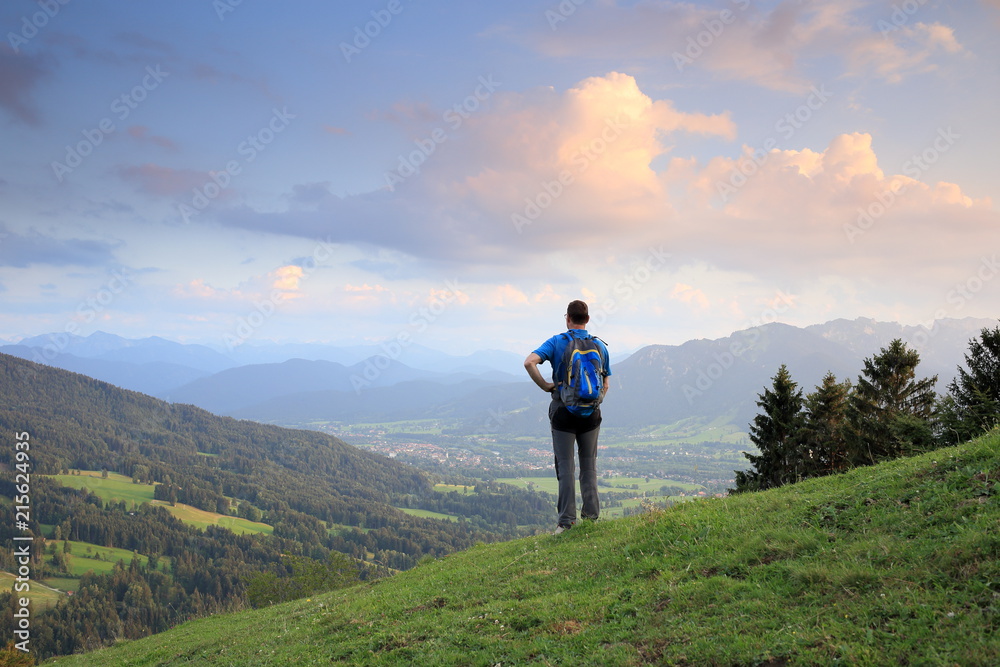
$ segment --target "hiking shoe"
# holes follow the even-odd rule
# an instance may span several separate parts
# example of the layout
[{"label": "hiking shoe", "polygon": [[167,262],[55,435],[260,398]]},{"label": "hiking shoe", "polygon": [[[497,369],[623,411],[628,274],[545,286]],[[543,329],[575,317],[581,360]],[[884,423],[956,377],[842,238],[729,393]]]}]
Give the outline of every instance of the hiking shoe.
[{"label": "hiking shoe", "polygon": [[558,525],[556,529],[554,530],[553,535],[558,535],[571,528],[571,526],[567,525]]}]

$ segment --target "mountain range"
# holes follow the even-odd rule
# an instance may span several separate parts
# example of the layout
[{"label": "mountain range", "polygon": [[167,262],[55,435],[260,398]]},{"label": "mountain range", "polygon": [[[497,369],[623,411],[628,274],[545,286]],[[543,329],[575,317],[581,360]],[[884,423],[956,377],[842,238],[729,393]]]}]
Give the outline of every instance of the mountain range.
[{"label": "mountain range", "polygon": [[[175,403],[189,403],[218,414],[280,424],[300,424],[312,421],[383,422],[423,418],[455,419],[474,431],[488,429],[515,433],[536,432],[545,418],[547,397],[524,377],[520,355],[492,350],[461,357],[414,345],[396,356],[378,346],[340,348],[321,344],[243,346],[228,354],[200,345],[175,343],[158,337],[130,340],[102,332],[83,337],[56,334],[38,336],[0,347],[1,352],[64,368]],[[833,321],[801,328],[775,322],[737,332],[724,338],[692,340],[679,345],[650,345],[615,363],[605,411],[618,426],[633,429],[673,423],[689,417],[746,425],[757,412],[755,401],[782,363],[802,390],[808,394],[831,371],[841,380],[858,378],[865,361],[898,337],[921,354],[920,377],[938,375],[937,390],[942,393],[964,359],[969,343],[983,328],[996,326],[996,321],[970,318],[937,320],[930,328],[863,319]]]}]

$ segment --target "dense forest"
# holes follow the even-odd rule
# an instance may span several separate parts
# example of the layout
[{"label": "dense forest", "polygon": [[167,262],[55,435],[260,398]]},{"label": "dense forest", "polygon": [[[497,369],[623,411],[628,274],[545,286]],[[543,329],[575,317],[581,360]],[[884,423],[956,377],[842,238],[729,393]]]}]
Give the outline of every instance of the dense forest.
[{"label": "dense forest", "polygon": [[[109,573],[83,575],[76,595],[64,597],[54,608],[32,614],[32,652],[40,658],[89,649],[119,638],[133,638],[156,632],[192,617],[276,600],[266,594],[252,595],[279,579],[282,589],[309,593],[309,579],[329,580],[329,573],[350,561],[352,579],[382,576],[414,566],[422,557],[437,557],[472,545],[526,534],[548,522],[552,503],[536,493],[481,482],[476,494],[438,493],[427,473],[384,457],[356,449],[329,435],[219,417],[192,406],[171,404],[79,375],[0,354],[0,430],[10,443],[0,451],[0,503],[10,508],[17,492],[15,434],[28,434],[30,447],[30,530],[35,536],[32,579],[58,576],[69,541],[130,550],[135,555]],[[105,470],[131,477],[136,483],[155,484],[155,497],[169,504],[181,503],[211,512],[244,516],[273,526],[273,534],[238,535],[214,526],[203,531],[181,522],[161,506],[104,501],[89,491],[66,488],[45,477],[74,470]],[[0,526],[0,569],[14,571],[12,539],[19,532],[10,521]],[[396,507],[428,509],[458,516],[458,521],[426,519],[404,513]],[[10,593],[0,594],[0,624],[7,629],[14,609]]]}]

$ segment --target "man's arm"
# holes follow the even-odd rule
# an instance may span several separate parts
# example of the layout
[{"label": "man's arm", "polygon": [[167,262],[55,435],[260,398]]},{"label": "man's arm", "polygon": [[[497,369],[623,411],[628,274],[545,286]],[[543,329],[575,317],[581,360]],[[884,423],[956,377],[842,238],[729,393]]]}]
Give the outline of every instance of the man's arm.
[{"label": "man's arm", "polygon": [[530,378],[534,381],[537,386],[548,393],[554,390],[557,386],[553,383],[545,380],[538,366],[543,361],[537,353],[533,352],[527,356],[524,362],[524,366]]},{"label": "man's arm", "polygon": [[605,344],[604,347],[604,365],[602,394],[606,395],[610,387],[609,378],[611,373],[610,364],[610,358]]}]

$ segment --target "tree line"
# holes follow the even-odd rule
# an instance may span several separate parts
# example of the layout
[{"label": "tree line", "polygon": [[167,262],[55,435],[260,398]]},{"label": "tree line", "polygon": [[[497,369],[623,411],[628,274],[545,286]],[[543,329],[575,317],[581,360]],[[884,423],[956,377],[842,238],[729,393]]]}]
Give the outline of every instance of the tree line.
[{"label": "tree line", "polygon": [[736,486],[730,493],[763,490],[904,456],[908,456],[969,440],[995,427],[1000,421],[1000,327],[982,329],[978,338],[970,340],[964,368],[959,365],[956,377],[947,385],[947,393],[939,397],[933,389],[938,377],[917,378],[919,354],[897,338],[875,355],[864,360],[863,369],[856,382],[840,381],[829,372],[813,392],[804,395],[783,363],[756,403],[762,409],[749,426],[750,436],[759,453],[743,452],[753,468],[736,472]]}]

